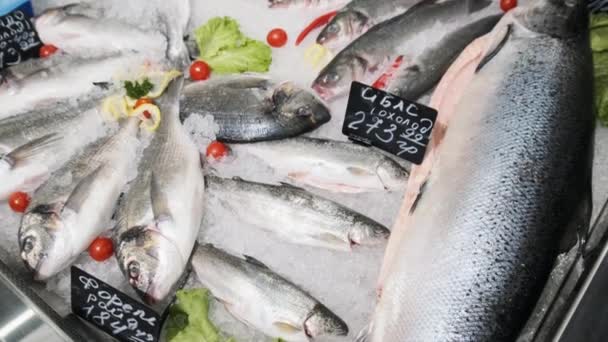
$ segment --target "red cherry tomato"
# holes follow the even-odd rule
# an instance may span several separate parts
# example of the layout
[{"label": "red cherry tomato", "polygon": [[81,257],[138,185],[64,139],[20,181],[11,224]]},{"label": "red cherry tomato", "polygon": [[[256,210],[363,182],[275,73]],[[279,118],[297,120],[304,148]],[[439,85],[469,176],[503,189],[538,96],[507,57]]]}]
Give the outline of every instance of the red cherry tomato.
[{"label": "red cherry tomato", "polygon": [[42,45],[39,51],[39,55],[41,58],[45,58],[50,56],[57,52],[58,48],[53,45],[49,44],[44,44],[46,45]]},{"label": "red cherry tomato", "polygon": [[30,198],[29,195],[23,192],[14,192],[16,193],[12,193],[9,197],[9,205],[12,210],[19,213],[24,213],[27,208],[30,202]]},{"label": "red cherry tomato", "polygon": [[270,31],[267,36],[267,41],[270,46],[277,48],[284,46],[287,42],[288,38],[287,34],[283,29],[277,28]]},{"label": "red cherry tomato", "polygon": [[211,157],[215,159],[219,159],[228,155],[229,151],[229,149],[226,145],[222,143],[217,141],[212,141],[207,148],[206,153],[206,157]]},{"label": "red cherry tomato", "polygon": [[93,241],[89,247],[88,251],[90,256],[95,260],[100,262],[106,260],[112,256],[113,252],[113,243],[110,238],[102,237],[98,237]]},{"label": "red cherry tomato", "polygon": [[208,64],[203,61],[198,60],[198,61],[193,62],[190,68],[190,78],[195,81],[199,81],[208,79],[210,75],[211,71],[209,66],[208,65]]},{"label": "red cherry tomato", "polygon": [[517,5],[517,0],[501,0],[500,2],[500,6],[503,11],[506,12],[516,7]]}]

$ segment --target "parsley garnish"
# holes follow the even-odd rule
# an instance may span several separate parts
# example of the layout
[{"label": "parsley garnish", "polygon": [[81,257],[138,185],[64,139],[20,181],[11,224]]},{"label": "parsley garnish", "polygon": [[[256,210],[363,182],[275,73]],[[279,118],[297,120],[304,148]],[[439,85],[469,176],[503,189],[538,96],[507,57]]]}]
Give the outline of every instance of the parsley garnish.
[{"label": "parsley garnish", "polygon": [[124,84],[125,89],[128,96],[134,99],[138,99],[143,97],[147,95],[155,86],[150,82],[148,78],[145,78],[141,83],[138,81],[133,82],[129,81],[125,81]]}]

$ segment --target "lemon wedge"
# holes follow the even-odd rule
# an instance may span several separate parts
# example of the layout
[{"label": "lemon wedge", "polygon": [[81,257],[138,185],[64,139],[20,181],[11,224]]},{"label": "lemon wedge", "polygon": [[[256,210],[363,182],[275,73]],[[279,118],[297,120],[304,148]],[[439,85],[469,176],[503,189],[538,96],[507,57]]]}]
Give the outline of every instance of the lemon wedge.
[{"label": "lemon wedge", "polygon": [[166,72],[157,73],[153,73],[146,75],[149,80],[155,87],[145,96],[151,98],[157,98],[161,96],[172,80],[182,75],[180,71],[174,69]]},{"label": "lemon wedge", "polygon": [[142,122],[140,126],[151,132],[156,131],[160,125],[161,119],[161,113],[159,107],[153,104],[147,103],[139,106],[129,113],[129,116],[136,116],[140,118]]},{"label": "lemon wedge", "polygon": [[112,119],[116,121],[123,117],[128,117],[130,110],[127,101],[124,96],[120,95],[114,95],[107,98],[103,100],[102,107],[102,111],[106,114]]},{"label": "lemon wedge", "polygon": [[304,58],[307,63],[316,69],[320,69],[325,65],[330,62],[333,57],[333,55],[330,50],[323,46],[319,44],[315,43],[310,46],[305,50],[304,54]]}]

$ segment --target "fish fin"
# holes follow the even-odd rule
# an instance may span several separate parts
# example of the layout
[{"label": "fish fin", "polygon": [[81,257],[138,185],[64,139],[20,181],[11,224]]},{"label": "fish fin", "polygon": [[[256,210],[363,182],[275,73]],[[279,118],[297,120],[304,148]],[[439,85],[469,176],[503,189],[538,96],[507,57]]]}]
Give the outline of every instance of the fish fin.
[{"label": "fish fin", "polygon": [[244,255],[245,261],[253,265],[264,268],[265,269],[269,269],[269,267],[262,262],[255,258],[247,255]]},{"label": "fish fin", "polygon": [[240,182],[244,182],[244,179],[242,177],[238,176],[233,176],[232,179],[234,181]]},{"label": "fish fin", "polygon": [[293,324],[293,323],[276,321],[271,324],[280,331],[285,334],[294,334],[299,332],[302,331],[302,328]]},{"label": "fish fin", "polygon": [[371,322],[364,326],[355,338],[354,342],[367,342],[371,333],[372,329],[372,324]]},{"label": "fish fin", "polygon": [[502,28],[502,32],[497,33],[503,37],[499,40],[495,39],[494,42],[495,44],[492,45],[485,56],[481,60],[478,65],[475,71],[476,74],[495,57],[506,44],[511,34],[512,30],[512,25],[510,24]]},{"label": "fish fin", "polygon": [[90,193],[92,187],[99,174],[103,167],[104,166],[100,166],[92,172],[87,176],[82,179],[75,187],[66,201],[63,209],[67,208],[75,212],[79,212],[85,199]]},{"label": "fish fin", "polygon": [[369,171],[362,168],[356,167],[347,167],[347,170],[352,174],[356,176],[373,175],[375,174]]},{"label": "fish fin", "polygon": [[168,202],[164,194],[161,189],[157,179],[153,171],[151,174],[150,187],[150,192],[152,209],[154,216],[155,220],[166,218],[170,218],[171,214],[168,206]]},{"label": "fish fin", "polygon": [[410,209],[409,213],[412,214],[415,210],[417,206],[425,191],[426,186],[428,182],[428,180],[422,184],[414,201]]},{"label": "fish fin", "polygon": [[93,82],[93,85],[102,89],[103,90],[109,90],[111,85],[111,82]]},{"label": "fish fin", "polygon": [[62,139],[58,134],[52,133],[31,141],[25,144],[18,147],[4,156],[3,159],[10,164],[8,165],[14,166],[18,163],[41,152],[45,148],[53,145]]},{"label": "fish fin", "polygon": [[344,239],[340,237],[330,233],[323,233],[317,236],[320,240],[331,243],[335,243],[338,242],[342,244],[348,244],[350,247],[350,239],[348,238]]}]

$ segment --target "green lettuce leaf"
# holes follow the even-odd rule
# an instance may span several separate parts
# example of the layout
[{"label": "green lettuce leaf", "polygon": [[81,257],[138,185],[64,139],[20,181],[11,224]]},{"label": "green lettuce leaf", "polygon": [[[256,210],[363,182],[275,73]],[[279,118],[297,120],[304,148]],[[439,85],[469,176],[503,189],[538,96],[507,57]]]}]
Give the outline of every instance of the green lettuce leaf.
[{"label": "green lettuce leaf", "polygon": [[238,47],[222,51],[213,57],[205,59],[214,72],[222,74],[232,73],[253,72],[267,72],[272,61],[271,50],[268,46],[261,42],[254,40],[247,40],[244,44]]},{"label": "green lettuce leaf", "polygon": [[169,342],[189,342],[193,341],[208,342],[236,342],[232,339],[225,339],[219,331],[209,319],[209,291],[204,289],[194,289],[190,290],[181,290],[176,292],[177,302],[170,307],[166,325],[166,337]]},{"label": "green lettuce leaf", "polygon": [[210,20],[204,25],[195,30],[194,34],[199,50],[199,58],[207,63],[215,73],[223,74],[249,72],[268,72],[272,59],[272,52],[269,46],[262,42],[248,38],[240,31],[238,23],[235,20],[228,17],[217,17]]}]

